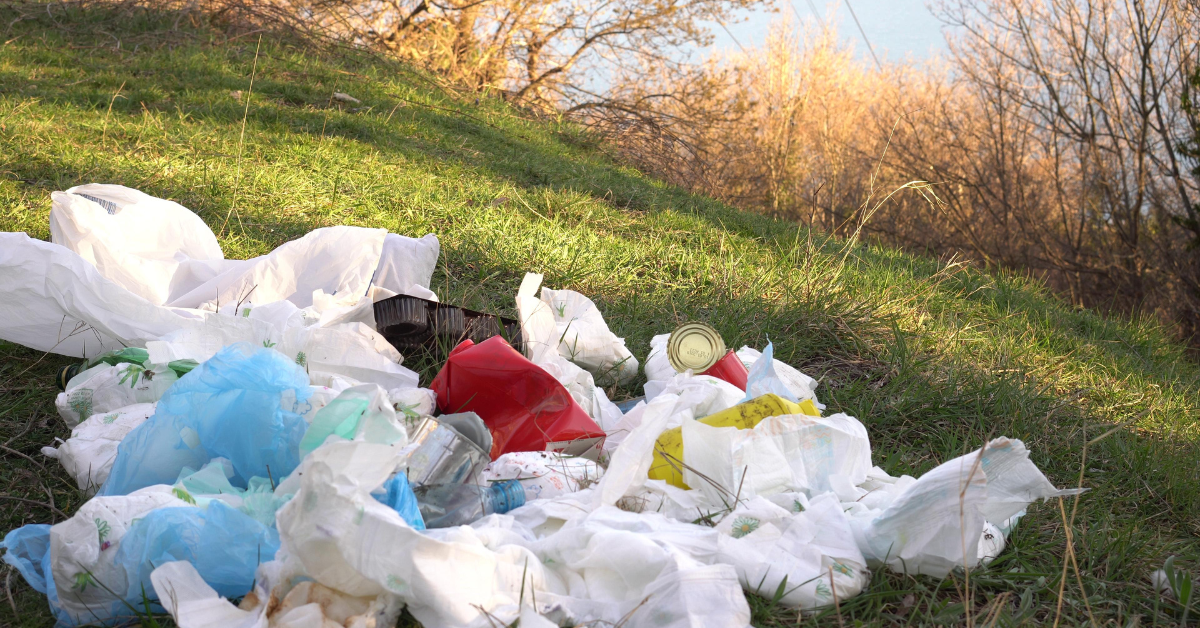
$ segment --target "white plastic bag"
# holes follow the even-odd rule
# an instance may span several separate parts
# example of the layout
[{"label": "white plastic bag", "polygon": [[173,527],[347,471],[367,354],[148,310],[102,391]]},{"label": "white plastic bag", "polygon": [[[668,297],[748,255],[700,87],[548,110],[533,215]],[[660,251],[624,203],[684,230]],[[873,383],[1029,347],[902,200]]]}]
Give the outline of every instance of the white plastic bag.
[{"label": "white plastic bag", "polygon": [[170,507],[191,507],[188,503],[173,495],[170,487],[161,485],[144,488],[128,495],[111,497],[95,497],[83,504],[71,518],[53,526],[50,531],[51,567],[60,606],[79,625],[128,613],[121,602],[128,594],[126,569],[115,561],[120,543],[133,522],[155,509]]},{"label": "white plastic bag", "polygon": [[[437,259],[438,243],[432,235],[418,240],[387,234],[384,230],[341,226],[317,229],[262,256],[248,260],[225,260],[209,228],[193,213],[179,205],[119,186],[93,184],[54,194],[50,222],[56,245],[38,241],[19,233],[0,233],[0,290],[8,297],[0,305],[0,337],[40,350],[78,356],[90,356],[125,346],[143,346],[206,318],[204,312],[223,312],[228,319],[284,300],[302,309],[313,305],[314,292],[334,296],[340,301],[365,297],[376,273],[384,285],[380,290],[425,294]],[[256,341],[249,332],[222,342]],[[277,319],[270,321],[280,333],[284,332]],[[244,327],[229,327],[240,332],[257,331]]]},{"label": "white plastic bag", "polygon": [[[607,397],[602,388],[596,386],[593,374],[564,357],[560,351],[559,334],[554,315],[546,303],[533,296],[541,282],[541,274],[527,273],[519,290],[516,300],[526,356],[533,363],[546,371],[564,386],[581,408],[605,430],[620,420],[622,413]],[[620,347],[624,347],[622,340]]]},{"label": "white plastic bag", "polygon": [[402,448],[409,442],[405,424],[397,414],[386,392],[376,384],[363,384],[345,389],[316,413],[299,445],[301,456],[305,455],[327,442],[350,440],[384,444]]},{"label": "white plastic bag", "polygon": [[88,184],[53,193],[49,224],[52,242],[76,252],[108,279],[156,305],[166,304],[170,299],[173,279],[181,264],[193,260],[221,265],[224,260],[223,253],[214,235],[201,218],[177,203],[153,197],[142,192],[119,185]]},{"label": "white plastic bag", "polygon": [[438,299],[430,292],[432,275],[435,270],[440,251],[440,244],[435,234],[428,234],[420,238],[414,238],[390,233],[385,236],[379,261],[372,281],[372,285],[397,294],[406,294],[423,298],[433,297],[432,301]]},{"label": "white plastic bag", "polygon": [[[657,381],[663,381],[671,379],[677,372],[670,363],[667,353],[667,346],[670,334],[660,334],[653,337],[650,343],[651,350],[647,357],[644,369],[648,382]],[[647,396],[651,396],[651,390],[646,388]]]},{"label": "white plastic bag", "polygon": [[788,491],[802,491],[814,496],[844,486],[852,487],[864,482],[871,467],[871,451],[866,429],[857,419],[843,413],[821,418],[798,414],[765,418],[753,428],[742,430],[730,427],[714,427],[696,421],[684,422],[682,426],[684,469],[683,474],[685,483],[705,493],[713,502],[719,502],[722,495],[766,495]]},{"label": "white plastic bag", "polygon": [[801,513],[793,513],[761,498],[747,500],[723,518],[716,528],[722,532],[720,560],[734,565],[744,588],[770,599],[780,592],[779,602],[787,606],[809,609],[833,604],[835,595],[838,600],[845,600],[858,594],[870,580],[870,574],[839,503],[832,495],[825,494],[812,500]]},{"label": "white plastic bag", "polygon": [[155,411],[155,403],[140,403],[93,415],[72,429],[71,436],[56,448],[44,446],[42,453],[59,461],[67,472],[75,479],[80,490],[89,495],[94,493],[107,479],[121,441],[129,432],[146,421]]},{"label": "white plastic bag", "polygon": [[534,296],[543,276],[535,273],[527,273],[517,296],[526,346],[526,355],[537,364],[548,353],[556,353],[566,360],[588,371],[596,381],[605,384],[629,382],[637,375],[638,362],[625,346],[624,340],[611,332],[595,304],[582,294],[573,291],[542,288],[540,301]]},{"label": "white plastic bag", "polygon": [[1020,440],[997,438],[988,443],[987,448],[948,461],[928,472],[896,494],[882,510],[862,510],[851,505],[847,510],[864,555],[871,564],[886,564],[896,572],[943,577],[954,569],[979,565],[982,558],[993,557],[998,552],[994,536],[999,527],[1035,500],[1076,494],[1076,489],[1056,489],[1029,459],[1029,453]]},{"label": "white plastic bag", "polygon": [[742,402],[745,393],[735,385],[719,378],[706,375],[691,375],[690,372],[676,373],[670,378],[665,380],[649,380],[644,386],[647,402],[664,392],[674,394],[684,398],[693,406],[694,416],[698,419],[729,408]]},{"label": "white plastic bag", "polygon": [[163,394],[178,378],[177,374],[164,364],[148,369],[141,365],[125,362],[115,365],[103,363],[79,373],[68,382],[65,390],[57,395],[55,402],[56,409],[69,427],[73,427],[94,414],[109,413],[131,405],[157,402]]},{"label": "white plastic bag", "polygon": [[38,350],[79,357],[89,357],[128,346],[143,346],[146,341],[158,338],[200,317],[200,313],[159,307],[102,276],[94,266],[64,247],[30,238],[25,233],[0,233],[0,293],[6,296],[0,300],[0,338]]}]

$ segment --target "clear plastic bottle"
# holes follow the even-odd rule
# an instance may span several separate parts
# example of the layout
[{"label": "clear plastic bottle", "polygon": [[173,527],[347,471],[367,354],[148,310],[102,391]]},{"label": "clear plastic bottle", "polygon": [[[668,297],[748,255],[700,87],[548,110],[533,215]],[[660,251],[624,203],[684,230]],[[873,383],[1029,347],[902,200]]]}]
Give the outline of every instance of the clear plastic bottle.
[{"label": "clear plastic bottle", "polygon": [[413,487],[426,528],[441,528],[468,524],[489,514],[502,514],[524,505],[526,497],[523,486],[517,480],[506,480],[486,486],[459,484],[442,484]]}]

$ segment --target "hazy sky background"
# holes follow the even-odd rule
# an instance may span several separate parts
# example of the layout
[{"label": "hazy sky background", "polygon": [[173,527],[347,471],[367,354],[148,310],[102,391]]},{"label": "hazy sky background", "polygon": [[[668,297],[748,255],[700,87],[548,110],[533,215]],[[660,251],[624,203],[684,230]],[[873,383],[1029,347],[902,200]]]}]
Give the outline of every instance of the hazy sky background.
[{"label": "hazy sky background", "polygon": [[[848,0],[879,59],[901,60],[908,56],[917,61],[924,60],[944,52],[946,48],[941,23],[926,5],[926,0]],[[771,19],[788,16],[795,20],[797,14],[807,21],[815,17],[809,0],[789,0],[778,0],[779,13],[757,13],[748,15],[748,20],[728,25],[729,34],[718,24],[711,25],[715,40],[711,49],[724,49],[737,50],[737,43],[746,48],[762,46],[765,41]],[[832,14],[836,21],[840,38],[852,44],[857,57],[870,63],[870,54],[844,0],[810,0],[822,20]]]}]

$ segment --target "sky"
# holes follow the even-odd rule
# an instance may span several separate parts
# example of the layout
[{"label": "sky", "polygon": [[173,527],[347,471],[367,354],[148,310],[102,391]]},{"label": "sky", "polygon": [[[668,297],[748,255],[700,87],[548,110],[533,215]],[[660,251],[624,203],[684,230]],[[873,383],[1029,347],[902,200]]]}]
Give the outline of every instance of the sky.
[{"label": "sky", "polygon": [[839,36],[853,46],[856,56],[870,63],[870,54],[847,6],[852,8],[869,42],[880,59],[902,60],[907,57],[919,62],[943,53],[946,49],[941,23],[927,6],[927,0],[778,0],[779,14],[759,12],[747,15],[745,21],[727,24],[728,32],[718,24],[710,25],[716,40],[711,48],[737,50],[739,44],[746,48],[761,46],[766,38],[771,18],[789,16],[793,19],[798,15],[806,20],[814,19],[814,7],[823,20],[832,13],[837,23]]}]

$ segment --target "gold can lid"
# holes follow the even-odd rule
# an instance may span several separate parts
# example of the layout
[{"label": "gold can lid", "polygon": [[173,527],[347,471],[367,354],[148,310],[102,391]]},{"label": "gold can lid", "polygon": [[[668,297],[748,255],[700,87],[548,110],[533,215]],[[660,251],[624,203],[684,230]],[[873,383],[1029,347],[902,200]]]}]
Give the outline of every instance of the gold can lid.
[{"label": "gold can lid", "polygon": [[691,369],[694,373],[700,373],[708,369],[724,356],[726,349],[723,339],[717,331],[703,323],[691,322],[678,327],[669,337],[667,345],[667,356],[671,365],[676,371],[681,372]]}]

